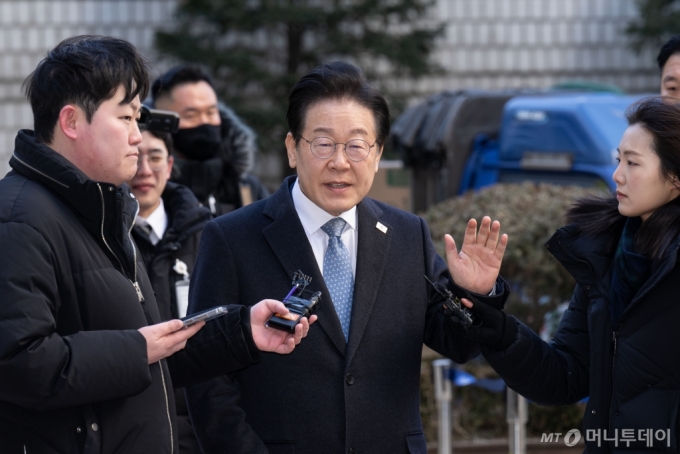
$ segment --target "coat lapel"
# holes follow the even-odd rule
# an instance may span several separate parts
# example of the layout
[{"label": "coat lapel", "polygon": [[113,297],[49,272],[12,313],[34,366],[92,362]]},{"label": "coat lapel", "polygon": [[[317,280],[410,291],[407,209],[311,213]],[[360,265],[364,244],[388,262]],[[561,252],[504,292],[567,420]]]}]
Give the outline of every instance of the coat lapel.
[{"label": "coat lapel", "polygon": [[321,326],[343,356],[347,346],[337,314],[334,308],[330,294],[327,288],[304,230],[301,224],[290,195],[290,188],[295,181],[295,177],[288,177],[278,191],[267,199],[267,204],[264,210],[264,214],[273,219],[272,223],[263,229],[263,233],[270,246],[292,281],[293,275],[298,269],[313,278],[309,288],[322,291],[321,301],[315,312],[318,317],[317,323]]},{"label": "coat lapel", "polygon": [[383,222],[379,225],[386,227],[386,231],[381,230],[378,225],[382,211],[370,199],[366,199],[357,205],[358,225],[357,265],[352,310],[347,359],[346,364],[350,363],[360,343],[368,323],[375,303],[386,266],[387,254],[392,234],[392,226]]}]

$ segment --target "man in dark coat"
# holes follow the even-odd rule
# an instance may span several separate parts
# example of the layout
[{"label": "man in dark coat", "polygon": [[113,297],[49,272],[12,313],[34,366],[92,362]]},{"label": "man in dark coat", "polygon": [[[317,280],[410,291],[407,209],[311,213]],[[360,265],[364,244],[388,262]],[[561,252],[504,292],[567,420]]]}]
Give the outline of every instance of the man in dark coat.
[{"label": "man in dark coat", "polygon": [[256,176],[250,173],[254,163],[256,152],[254,133],[227,106],[219,105],[212,78],[197,65],[182,65],[170,69],[152,84],[152,97],[155,108],[172,111],[180,115],[179,131],[172,136],[176,154],[175,165],[180,172],[173,180],[190,187],[201,203],[208,207],[213,215],[217,216],[265,198],[270,194]]},{"label": "man in dark coat", "polygon": [[35,131],[20,130],[10,164],[13,169],[0,183],[0,390],[0,453],[62,454],[85,453],[119,454],[142,453],[177,454],[178,448],[172,385],[181,386],[247,366],[258,360],[260,349],[288,353],[305,333],[306,321],[293,337],[265,328],[264,323],[273,311],[286,310],[282,303],[264,300],[250,309],[230,304],[228,315],[208,323],[200,322],[185,329],[179,319],[162,323],[147,274],[130,234],[139,205],[123,182],[134,176],[138,158],[140,97],[148,90],[148,72],[144,61],[131,44],[115,38],[83,36],[66,39],[53,49],[25,82],[34,115]]},{"label": "man in dark coat", "polygon": [[245,304],[263,295],[287,295],[292,274],[298,270],[313,277],[308,290],[322,292],[318,323],[310,329],[309,336],[285,362],[264,353],[259,364],[187,389],[189,409],[203,453],[290,453],[305,454],[388,453],[427,453],[419,412],[419,392],[422,343],[461,363],[478,354],[478,345],[450,334],[442,307],[443,299],[424,278],[461,292],[459,285],[500,308],[508,292],[497,274],[508,236],[499,241],[499,224],[485,218],[476,236],[476,223],[471,220],[460,256],[448,236],[448,266],[435,252],[427,226],[421,218],[365,197],[372,183],[389,129],[389,112],[384,98],[368,83],[358,68],[338,61],[315,69],[296,84],[289,97],[287,148],[289,162],[298,172],[297,178],[290,176],[273,196],[210,222],[205,227],[190,296],[190,311],[200,310],[225,297]]},{"label": "man in dark coat", "polygon": [[188,288],[176,288],[188,286],[193,269],[203,228],[212,217],[208,209],[201,205],[188,187],[168,181],[174,169],[173,143],[170,134],[145,130],[142,134],[142,141],[138,147],[140,155],[136,174],[128,183],[140,206],[132,234],[141,254],[154,290],[161,317],[166,320],[185,316],[188,302]]},{"label": "man in dark coat", "polygon": [[[169,320],[186,316],[188,301],[188,291],[203,228],[212,217],[208,209],[200,204],[188,187],[168,181],[173,171],[172,140],[169,133],[143,131],[142,140],[138,147],[139,153],[137,172],[128,183],[139,204],[139,213],[131,232],[145,265],[155,294],[161,320]],[[183,388],[175,388],[180,454],[201,453],[188,415]]]}]

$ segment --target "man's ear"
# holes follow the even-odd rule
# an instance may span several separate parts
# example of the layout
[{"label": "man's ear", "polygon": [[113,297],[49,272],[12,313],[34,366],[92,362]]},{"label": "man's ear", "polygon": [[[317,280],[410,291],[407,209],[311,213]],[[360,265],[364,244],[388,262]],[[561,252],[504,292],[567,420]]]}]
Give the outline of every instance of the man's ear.
[{"label": "man's ear", "polygon": [[171,178],[174,161],[174,157],[173,156],[169,156],[168,159],[167,178],[168,179],[170,179]]},{"label": "man's ear", "polygon": [[290,168],[296,168],[297,164],[296,144],[293,135],[289,132],[286,137],[285,142],[289,164]]},{"label": "man's ear", "polygon": [[61,110],[58,117],[57,126],[56,126],[68,139],[76,140],[78,136],[77,124],[78,122],[84,114],[84,112],[76,106],[70,104],[64,106]]},{"label": "man's ear", "polygon": [[376,151],[375,168],[375,173],[377,173],[379,169],[379,165],[380,159],[382,155],[383,149],[384,151],[384,146],[379,146]]}]

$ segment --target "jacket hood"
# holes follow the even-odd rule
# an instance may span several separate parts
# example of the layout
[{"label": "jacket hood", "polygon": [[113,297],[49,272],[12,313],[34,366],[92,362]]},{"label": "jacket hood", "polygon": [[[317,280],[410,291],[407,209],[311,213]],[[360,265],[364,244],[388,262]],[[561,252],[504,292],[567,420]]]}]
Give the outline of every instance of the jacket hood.
[{"label": "jacket hood", "polygon": [[72,163],[48,146],[37,141],[32,130],[20,130],[15,140],[15,150],[9,162],[11,167],[17,172],[47,187],[69,207],[79,218],[82,223],[98,242],[104,242],[111,253],[117,257],[128,257],[120,262],[125,263],[126,273],[133,280],[137,277],[134,268],[134,251],[127,233],[131,228],[138,211],[138,204],[127,185],[116,186],[109,183],[97,182],[90,179]]},{"label": "jacket hood", "polygon": [[185,186],[174,182],[168,181],[162,195],[165,209],[168,215],[170,224],[166,235],[173,237],[183,236],[192,234],[194,225],[199,225],[201,229],[203,224],[212,218],[210,211],[200,203],[191,190]]},{"label": "jacket hood", "polygon": [[[99,221],[100,217],[97,213],[91,209],[93,204],[100,205],[100,198],[97,183],[91,180],[77,167],[61,155],[46,145],[38,142],[32,130],[20,130],[15,140],[15,151],[9,162],[11,167],[18,172],[48,187],[65,201],[84,219]],[[99,183],[105,192],[111,192],[115,186],[107,183]]]},{"label": "jacket hood", "polygon": [[[610,276],[611,266],[615,251],[611,247],[606,234],[587,236],[582,234],[577,224],[571,224],[557,230],[555,234],[549,239],[545,246],[549,251],[570,273],[581,287],[588,288],[593,285],[607,298],[609,294],[611,275]],[[639,301],[643,300],[656,285],[671,272],[676,265],[680,243],[680,235],[670,246],[668,253],[661,259],[652,261],[650,278],[642,286],[628,306],[624,314]]]},{"label": "jacket hood", "polygon": [[236,174],[241,175],[252,170],[255,160],[256,151],[255,134],[252,129],[243,123],[230,108],[220,102],[219,108],[221,123],[222,146],[221,150],[223,161],[229,162]]},{"label": "jacket hood", "polygon": [[578,224],[570,224],[557,230],[544,246],[567,269],[578,282],[592,280],[594,274],[596,278],[601,280],[608,269],[614,252],[609,246],[607,239],[604,235],[594,236],[586,236],[581,233]]}]

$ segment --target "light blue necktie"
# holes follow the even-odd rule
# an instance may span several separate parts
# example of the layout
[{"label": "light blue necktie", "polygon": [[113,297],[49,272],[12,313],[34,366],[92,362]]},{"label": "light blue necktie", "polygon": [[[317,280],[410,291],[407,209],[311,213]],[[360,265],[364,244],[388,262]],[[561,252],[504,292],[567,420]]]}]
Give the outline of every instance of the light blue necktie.
[{"label": "light blue necktie", "polygon": [[331,219],[320,228],[329,236],[328,245],[324,259],[323,268],[323,273],[324,279],[330,294],[342,327],[343,333],[346,341],[348,340],[349,328],[351,317],[354,281],[350,257],[348,250],[343,243],[340,236],[347,222],[340,217]]}]

